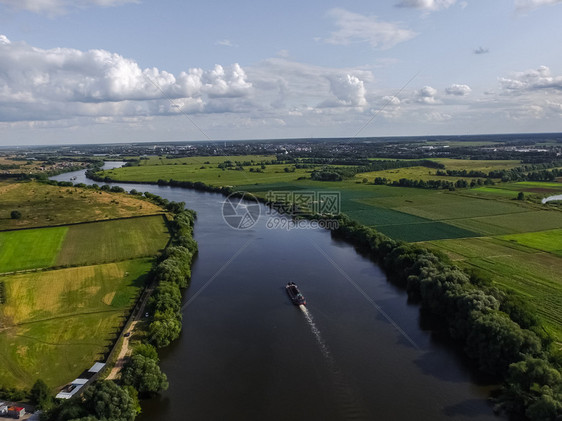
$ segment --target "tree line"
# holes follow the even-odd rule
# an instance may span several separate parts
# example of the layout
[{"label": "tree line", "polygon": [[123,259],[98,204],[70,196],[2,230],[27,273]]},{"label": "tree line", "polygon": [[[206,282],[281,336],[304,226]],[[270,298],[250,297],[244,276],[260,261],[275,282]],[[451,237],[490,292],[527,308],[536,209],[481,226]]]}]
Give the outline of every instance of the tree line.
[{"label": "tree line", "polygon": [[339,227],[333,230],[333,234],[343,238],[364,249],[383,267],[391,280],[405,288],[411,300],[419,302],[423,311],[427,311],[444,321],[451,337],[463,345],[465,353],[482,371],[503,380],[502,391],[496,402],[496,409],[523,416],[531,420],[555,420],[562,416],[562,354],[555,346],[540,324],[539,320],[520,298],[497,288],[476,273],[468,273],[448,263],[446,258],[417,245],[394,240],[370,227],[361,225],[344,215],[336,216]]}]

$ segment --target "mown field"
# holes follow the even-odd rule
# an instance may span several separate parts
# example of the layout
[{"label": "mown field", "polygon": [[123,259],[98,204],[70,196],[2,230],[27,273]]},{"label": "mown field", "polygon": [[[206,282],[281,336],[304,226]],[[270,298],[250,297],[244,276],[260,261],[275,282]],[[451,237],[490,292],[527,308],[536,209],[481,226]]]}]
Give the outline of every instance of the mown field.
[{"label": "mown field", "polygon": [[[335,191],[341,194],[341,210],[355,220],[370,226],[394,238],[411,242],[424,242],[430,247],[446,252],[459,265],[469,268],[476,268],[498,285],[517,292],[533,304],[551,334],[562,342],[562,283],[560,276],[562,272],[562,239],[560,235],[562,227],[562,212],[556,204],[542,205],[537,198],[562,193],[562,183],[514,182],[453,191],[416,189],[365,184],[363,178],[371,182],[375,177],[425,179],[437,178],[455,181],[458,177],[436,177],[434,169],[418,167],[359,174],[353,179],[340,182],[321,182],[308,179],[310,170],[293,173],[281,173],[282,169],[269,165],[265,173],[250,173],[246,171],[224,171],[214,168],[170,166],[145,166],[141,170],[132,168],[112,170],[111,177],[124,180],[142,176],[144,181],[156,181],[160,178],[202,182],[213,185],[230,185],[241,191],[248,191],[261,197],[286,191],[297,193],[302,192]],[[520,165],[519,161],[494,161],[438,159],[448,170],[487,171],[513,168]],[[519,192],[535,200],[516,201]]]},{"label": "mown field", "polygon": [[[35,182],[0,183],[0,230],[59,225],[95,220],[110,219],[137,215],[161,213],[162,209],[149,202],[127,194],[109,193],[97,190],[73,188],[63,188]],[[21,212],[22,218],[17,220],[11,219],[10,214],[14,209]]]},{"label": "mown field", "polygon": [[5,289],[5,304],[0,304],[0,384],[21,387],[30,387],[39,376],[52,386],[60,386],[77,376],[96,361],[101,359],[117,333],[117,328],[122,322],[134,298],[139,294],[144,282],[144,277],[151,265],[151,259],[138,259],[118,263],[36,272],[0,277]]},{"label": "mown field", "polygon": [[21,270],[70,265],[89,265],[155,255],[160,250],[164,248],[168,240],[169,236],[163,217],[159,215],[138,218],[115,220],[58,227],[0,232],[0,273]]}]

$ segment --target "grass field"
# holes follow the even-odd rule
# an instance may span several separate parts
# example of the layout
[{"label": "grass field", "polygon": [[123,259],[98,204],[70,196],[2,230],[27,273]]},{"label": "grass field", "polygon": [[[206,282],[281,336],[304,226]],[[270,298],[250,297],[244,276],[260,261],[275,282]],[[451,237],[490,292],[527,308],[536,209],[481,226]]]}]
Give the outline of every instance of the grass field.
[{"label": "grass field", "polygon": [[169,238],[168,232],[162,216],[157,215],[139,218],[107,221],[70,226],[55,263],[57,266],[70,265],[87,265],[156,255],[160,250],[164,248]]},{"label": "grass field", "polygon": [[[476,268],[487,274],[493,282],[505,288],[515,291],[533,306],[549,331],[558,341],[562,341],[562,281],[560,277],[562,270],[562,259],[556,255],[522,245],[511,241],[487,237],[489,238],[476,238],[454,239],[430,242],[425,244],[447,253],[454,262],[462,267]],[[533,237],[535,233],[523,235],[527,241]]]},{"label": "grass field", "polygon": [[242,171],[230,169],[223,170],[214,165],[203,165],[199,164],[181,165],[161,165],[130,167],[104,171],[103,174],[108,176],[115,180],[126,181],[146,182],[155,181],[159,179],[167,180],[172,179],[180,181],[200,181],[213,186],[231,186],[243,184],[266,183],[272,183],[296,180],[298,177],[308,177],[311,170],[298,169],[294,172],[285,172],[285,168],[291,168],[292,166],[283,164],[267,165],[262,173],[248,171],[251,167],[247,167]]},{"label": "grass field", "polygon": [[[0,185],[0,230],[65,224],[104,219],[109,219],[162,212],[161,208],[149,202],[127,194],[109,193],[87,189],[71,188],[63,188],[35,182],[20,182]],[[11,210],[19,210],[22,214],[22,218],[18,220],[10,219]]]},{"label": "grass field", "polygon": [[538,250],[549,252],[562,257],[562,228],[553,230],[529,233],[503,236],[501,239],[519,244]]},{"label": "grass field", "polygon": [[162,216],[156,215],[138,218],[106,221],[61,227],[35,229],[0,232],[0,273],[21,270],[70,265],[89,265],[155,255],[160,250],[164,248],[168,240],[169,235]]},{"label": "grass field", "polygon": [[133,298],[137,296],[144,282],[144,276],[152,265],[149,258],[102,265],[80,267],[7,276],[0,276],[0,282],[4,282],[6,293],[6,303],[0,306],[0,385],[30,387],[39,376],[53,387],[62,385],[75,377],[102,357],[107,350]]},{"label": "grass field", "polygon": [[36,229],[4,232],[0,232],[0,273],[18,270],[22,270],[54,266],[58,255],[69,227],[54,227],[52,228]]}]

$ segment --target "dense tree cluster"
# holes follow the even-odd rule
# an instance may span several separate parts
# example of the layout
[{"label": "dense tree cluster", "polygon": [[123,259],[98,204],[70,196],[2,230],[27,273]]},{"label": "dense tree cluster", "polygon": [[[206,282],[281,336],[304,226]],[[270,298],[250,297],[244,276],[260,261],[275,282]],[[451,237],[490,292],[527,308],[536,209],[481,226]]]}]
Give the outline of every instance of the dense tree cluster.
[{"label": "dense tree cluster", "polygon": [[139,405],[135,392],[126,387],[120,387],[114,381],[96,381],[92,386],[88,387],[80,397],[64,401],[59,405],[48,411],[42,415],[42,420],[51,421],[133,421],[139,411]]},{"label": "dense tree cluster", "polygon": [[[550,351],[551,340],[540,327],[536,317],[515,297],[499,290],[475,275],[468,274],[422,247],[393,240],[371,228],[358,224],[342,214],[338,217],[339,227],[333,232],[367,249],[373,258],[377,260],[393,280],[406,288],[410,298],[419,301],[423,309],[436,315],[446,323],[451,336],[463,344],[467,356],[476,362],[480,370],[505,380],[504,392],[500,401],[502,407],[508,411],[526,415],[531,420],[553,420],[562,415],[562,391],[560,379],[561,359]],[[531,366],[538,372],[549,374],[530,378],[525,374]]]},{"label": "dense tree cluster", "polygon": [[168,385],[167,376],[162,373],[158,364],[159,359],[154,348],[150,352],[145,345],[140,351],[135,350],[129,360],[123,368],[121,375],[121,381],[123,385],[131,386],[142,395],[148,395],[157,393],[167,389]]},{"label": "dense tree cluster", "polygon": [[172,241],[170,246],[166,248],[153,270],[154,278],[158,285],[150,300],[149,305],[154,315],[148,329],[148,335],[152,343],[159,348],[167,346],[180,335],[182,326],[181,303],[181,289],[187,287],[191,276],[191,264],[193,257],[197,250],[197,245],[192,236],[195,215],[193,211],[184,209],[185,203],[168,202],[164,205],[169,211],[174,213],[174,218],[169,224],[172,235]]}]

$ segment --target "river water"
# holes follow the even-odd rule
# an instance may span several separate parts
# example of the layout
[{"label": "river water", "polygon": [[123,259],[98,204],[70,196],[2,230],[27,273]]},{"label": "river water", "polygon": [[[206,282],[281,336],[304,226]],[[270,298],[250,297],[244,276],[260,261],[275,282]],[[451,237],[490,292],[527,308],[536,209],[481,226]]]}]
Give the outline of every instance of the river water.
[{"label": "river water", "polygon": [[[178,341],[160,352],[162,369],[168,376],[171,388],[157,397],[143,402],[139,420],[375,420],[497,420],[487,400],[491,387],[477,378],[454,348],[428,327],[417,306],[408,304],[405,292],[389,283],[379,267],[348,244],[333,238],[328,231],[305,226],[293,230],[267,228],[268,212],[264,206],[257,224],[246,230],[235,230],[225,223],[221,211],[225,199],[221,195],[171,187],[119,183],[123,188],[152,192],[173,201],[183,201],[198,214],[195,231],[199,252],[193,266],[191,285],[184,295],[183,332]],[[295,281],[307,300],[306,310],[292,305],[284,289],[287,281]],[[81,171],[59,175],[53,179],[90,183]],[[117,167],[122,163],[108,163],[106,168]]]}]

